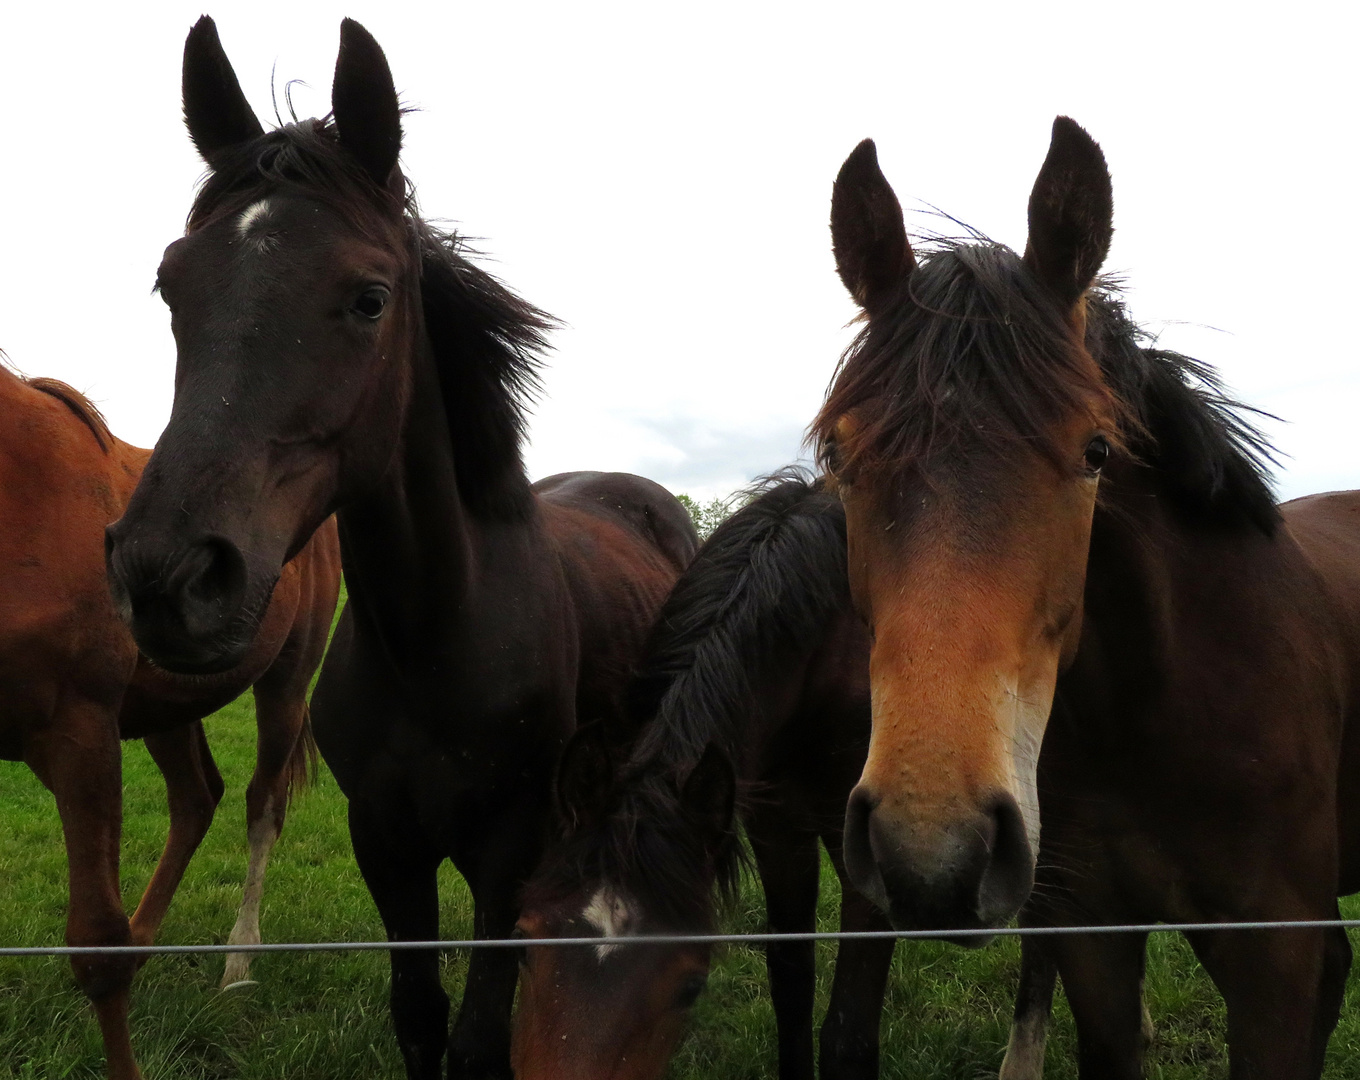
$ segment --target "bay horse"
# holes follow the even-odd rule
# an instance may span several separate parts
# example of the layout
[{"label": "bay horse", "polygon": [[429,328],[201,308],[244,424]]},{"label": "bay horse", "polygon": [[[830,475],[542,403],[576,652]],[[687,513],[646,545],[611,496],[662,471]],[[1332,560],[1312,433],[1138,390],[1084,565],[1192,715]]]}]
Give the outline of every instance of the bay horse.
[{"label": "bay horse", "polygon": [[[267,601],[256,643],[227,671],[204,677],[181,677],[145,661],[113,608],[104,572],[103,529],[122,512],[150,453],[114,437],[96,408],[77,391],[54,379],[23,379],[0,365],[0,630],[0,758],[25,761],[55,797],[66,841],[70,880],[66,942],[75,946],[150,944],[223,793],[223,782],[205,740],[201,719],[254,686],[258,732],[257,763],[246,794],[250,857],[242,906],[229,943],[259,942],[259,909],[266,860],[283,824],[290,793],[306,782],[314,748],[307,720],[306,689],[324,650],[339,583],[339,548],[333,522],[326,525],[288,566]],[[168,840],[144,895],[129,921],[118,884],[122,803],[120,738],[142,738],[166,781],[170,819]],[[113,1080],[134,1080],[140,1075],[131,1050],[127,1019],[130,983],[138,963],[128,958],[86,956],[71,961],[77,981],[95,1007]],[[242,980],[248,971],[244,954],[230,954],[224,983]]]},{"label": "bay horse", "polygon": [[[529,939],[715,932],[717,910],[734,892],[741,864],[736,815],[741,818],[764,892],[770,933],[813,932],[820,880],[819,842],[825,845],[841,886],[841,930],[889,930],[887,919],[847,879],[841,843],[845,801],[862,771],[869,739],[868,636],[848,597],[844,509],[822,481],[788,469],[772,477],[707,540],[662,607],[629,694],[625,728],[588,725],[570,740],[557,769],[556,802],[559,835],[527,886],[516,934]],[[679,1039],[686,1015],[705,985],[711,952],[701,945],[523,949],[512,1058],[518,1080],[660,1079]],[[842,941],[817,1054],[813,1055],[814,943],[771,942],[766,955],[778,1041],[780,1080],[872,1080],[879,1072],[879,1022],[894,942]],[[1012,1044],[1043,1047],[1056,975],[1046,957],[1026,951]]]},{"label": "bay horse", "polygon": [[[1266,477],[1269,447],[1200,362],[1154,347],[1128,316],[1113,285],[1096,279],[1112,235],[1111,181],[1101,149],[1079,125],[1061,116],[1029,201],[1029,239],[1023,256],[979,237],[912,252],[897,201],[867,139],[847,159],[834,186],[831,221],[837,268],[866,322],[844,358],[812,430],[846,507],[851,596],[870,629],[873,725],[865,771],[846,805],[845,852],[850,877],[903,927],[999,926],[1016,915],[1034,925],[1336,918],[1336,896],[1360,889],[1360,747],[1353,715],[1360,690],[1360,493],[1331,493],[1276,506]],[[1318,1077],[1352,954],[1342,929],[1186,934],[1225,999],[1232,1077]],[[1076,1021],[1082,1077],[1141,1075],[1140,992],[1146,940],[1138,934],[1047,938],[1041,948],[1057,965]]]},{"label": "bay horse", "polygon": [[[868,735],[867,638],[850,606],[845,571],[844,518],[838,500],[798,475],[784,475],[717,528],[673,589],[657,618],[627,700],[627,723],[621,730],[594,723],[578,731],[563,753],[556,784],[560,836],[527,886],[517,934],[534,939],[605,934],[712,933],[721,899],[733,895],[743,860],[733,808],[741,786],[740,813],[765,893],[771,932],[814,931],[823,842],[842,881],[841,924],[846,929],[888,929],[885,918],[845,880],[839,844],[845,800],[862,768]],[[524,949],[514,1043],[515,1076],[521,1080],[662,1077],[687,1015],[706,983],[708,946],[652,946]],[[821,1041],[822,1077],[876,1077],[879,1018],[894,942],[843,942]],[[814,943],[770,943],[766,952],[783,1080],[813,1076]]]},{"label": "bay horse", "polygon": [[[401,112],[383,50],[356,21],[343,21],[329,119],[294,122],[266,134],[243,95],[210,18],[202,18],[185,41],[183,92],[188,131],[211,171],[192,206],[185,235],[168,247],[157,278],[178,347],[176,390],[170,419],[123,518],[107,531],[110,584],[142,650],[172,671],[211,672],[231,665],[252,642],[262,604],[281,569],[331,513],[337,513],[348,599],[313,698],[317,744],[349,801],[349,827],[358,864],[392,941],[438,936],[437,869],[450,857],[473,892],[475,936],[503,938],[515,927],[520,886],[536,864],[547,826],[553,766],[578,717],[607,718],[620,712],[624,681],[659,605],[698,544],[684,507],[658,485],[624,473],[565,474],[529,485],[520,455],[525,403],[534,388],[550,319],[468,260],[460,240],[422,221],[400,166]],[[449,1077],[507,1077],[516,962],[505,950],[476,950],[454,1027],[434,952],[392,952],[391,1012],[407,1073],[414,1080]]]}]

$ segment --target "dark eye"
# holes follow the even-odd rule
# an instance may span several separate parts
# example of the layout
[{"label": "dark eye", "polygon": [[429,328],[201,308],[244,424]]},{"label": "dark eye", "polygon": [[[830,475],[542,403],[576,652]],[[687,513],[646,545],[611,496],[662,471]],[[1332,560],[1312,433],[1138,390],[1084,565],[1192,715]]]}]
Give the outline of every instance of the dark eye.
[{"label": "dark eye", "polygon": [[691,1007],[706,987],[708,979],[707,973],[698,973],[688,977],[682,985],[677,996],[677,1007],[684,1009]]},{"label": "dark eye", "polygon": [[[527,966],[527,948],[523,946],[510,948],[512,953],[521,967]],[[516,926],[510,935],[511,939],[520,941],[527,940],[528,936],[526,932],[521,928]]]},{"label": "dark eye", "polygon": [[359,295],[354,304],[353,309],[355,313],[364,318],[371,320],[377,320],[383,313],[391,293],[387,288],[380,286],[372,286]]},{"label": "dark eye", "polygon": [[1099,474],[1106,462],[1110,453],[1110,447],[1108,441],[1103,436],[1096,436],[1088,444],[1084,452],[1084,462],[1087,473],[1093,475]]}]

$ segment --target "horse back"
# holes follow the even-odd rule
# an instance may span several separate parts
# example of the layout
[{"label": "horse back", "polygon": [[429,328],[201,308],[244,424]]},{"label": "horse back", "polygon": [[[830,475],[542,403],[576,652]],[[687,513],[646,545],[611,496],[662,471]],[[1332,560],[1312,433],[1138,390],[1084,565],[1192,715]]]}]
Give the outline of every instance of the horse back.
[{"label": "horse back", "polygon": [[1343,895],[1360,890],[1360,492],[1350,491],[1311,495],[1283,505],[1282,512],[1289,529],[1321,579],[1334,605],[1334,627],[1330,644],[1340,657],[1341,686],[1337,690],[1343,703],[1344,725],[1338,783],[1338,819],[1341,872],[1339,892]]},{"label": "horse back", "polygon": [[548,537],[559,556],[580,638],[580,668],[577,693],[577,723],[622,716],[622,692],[641,654],[654,617],[674,583],[699,546],[697,534],[684,508],[665,489],[641,477],[620,473],[582,472],[553,475],[535,484]]},{"label": "horse back", "polygon": [[26,737],[51,719],[64,691],[115,706],[137,653],[115,612],[104,577],[103,528],[120,514],[139,475],[145,452],[114,439],[93,407],[74,390],[50,379],[32,383],[0,368],[0,534],[0,757],[20,758]]}]

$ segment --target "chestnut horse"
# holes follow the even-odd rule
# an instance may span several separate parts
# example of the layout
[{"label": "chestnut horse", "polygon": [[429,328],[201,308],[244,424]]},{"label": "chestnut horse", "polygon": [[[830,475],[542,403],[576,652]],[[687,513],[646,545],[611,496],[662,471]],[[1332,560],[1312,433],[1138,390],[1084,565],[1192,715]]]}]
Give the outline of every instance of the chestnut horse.
[{"label": "chestnut horse", "polygon": [[[358,22],[343,22],[329,119],[297,122],[266,134],[245,100],[210,18],[190,31],[184,57],[184,103],[189,132],[211,171],[191,210],[186,235],[168,247],[158,275],[179,352],[173,414],[123,518],[107,531],[110,581],[142,650],[172,670],[208,672],[231,666],[252,643],[263,605],[281,568],[336,511],[349,598],[312,702],[317,743],[347,797],[355,856],[391,940],[429,940],[438,934],[437,869],[450,857],[472,889],[476,936],[502,938],[514,928],[522,883],[537,863],[548,820],[552,768],[577,720],[618,714],[625,680],[658,607],[698,545],[688,514],[669,493],[641,477],[608,473],[569,474],[529,485],[520,456],[525,397],[533,390],[549,319],[464,258],[460,241],[420,220],[400,167],[401,112],[383,51]],[[507,1077],[516,962],[505,950],[474,951],[458,1019],[452,1031],[436,953],[392,953],[392,1020],[410,1078],[451,1077]]]},{"label": "chestnut horse", "polygon": [[[122,512],[150,453],[114,438],[94,406],[71,387],[51,379],[23,379],[0,366],[0,590],[0,758],[25,761],[55,796],[69,853],[70,893],[66,940],[74,946],[151,944],[189,861],[208,828],[224,788],[199,721],[254,686],[259,737],[256,768],[247,792],[250,859],[243,903],[230,943],[259,942],[259,908],[266,858],[282,827],[290,792],[306,779],[314,749],[307,721],[306,690],[324,649],[338,590],[340,551],[330,523],[288,566],[268,603],[254,647],[230,670],[204,678],[178,677],[139,658],[135,644],[113,609],[104,573],[102,529]],[[143,738],[167,784],[170,826],[166,847],[131,921],[123,910],[119,882],[122,791],[120,738]],[[111,1078],[129,1080],[139,1075],[130,1047],[127,1020],[129,986],[137,963],[125,957],[79,957],[72,960],[77,980],[94,1005],[103,1035]],[[229,956],[226,983],[245,978],[244,954]]]},{"label": "chestnut horse", "polygon": [[[870,627],[873,727],[866,767],[846,809],[845,850],[850,876],[903,927],[998,926],[1015,916],[1039,925],[1336,918],[1337,896],[1360,888],[1360,744],[1352,716],[1360,689],[1360,493],[1329,493],[1276,507],[1264,475],[1269,449],[1197,361],[1150,347],[1110,287],[1095,284],[1112,232],[1111,184],[1101,149],[1074,121],[1060,118],[1029,202],[1029,241],[1023,257],[988,241],[942,243],[916,257],[871,142],[861,144],[844,164],[833,191],[832,230],[838,273],[864,310],[866,325],[847,353],[814,429],[846,507],[852,597]],[[1318,1077],[1352,954],[1342,929],[1187,934],[1226,1002],[1232,1077]],[[1139,1077],[1141,1068],[1140,981],[1146,942],[1137,934],[1047,938],[1076,1020],[1083,1077]]]}]

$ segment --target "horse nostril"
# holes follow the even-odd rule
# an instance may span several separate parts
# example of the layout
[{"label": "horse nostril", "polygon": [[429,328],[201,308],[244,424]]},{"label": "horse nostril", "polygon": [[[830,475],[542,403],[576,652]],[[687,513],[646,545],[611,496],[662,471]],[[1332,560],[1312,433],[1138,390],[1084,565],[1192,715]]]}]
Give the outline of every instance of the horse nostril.
[{"label": "horse nostril", "polygon": [[988,847],[989,857],[978,888],[977,909],[979,920],[985,925],[998,925],[1009,920],[1028,898],[1034,879],[1034,857],[1022,813],[1016,801],[1008,792],[995,798],[989,817],[992,835]]},{"label": "horse nostril", "polygon": [[887,899],[882,877],[875,858],[871,836],[871,816],[879,803],[879,799],[862,786],[857,786],[848,798],[843,838],[843,854],[848,874],[861,893],[886,909]]},{"label": "horse nostril", "polygon": [[168,575],[165,584],[165,595],[176,598],[187,630],[192,634],[205,636],[220,630],[223,622],[235,614],[244,602],[247,574],[244,558],[236,546],[225,538],[211,537],[188,548]]}]

